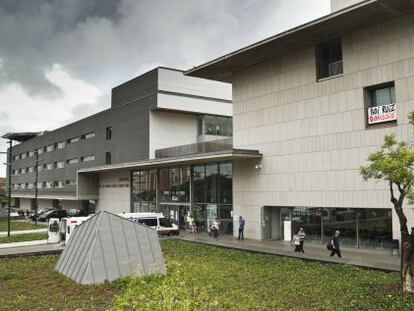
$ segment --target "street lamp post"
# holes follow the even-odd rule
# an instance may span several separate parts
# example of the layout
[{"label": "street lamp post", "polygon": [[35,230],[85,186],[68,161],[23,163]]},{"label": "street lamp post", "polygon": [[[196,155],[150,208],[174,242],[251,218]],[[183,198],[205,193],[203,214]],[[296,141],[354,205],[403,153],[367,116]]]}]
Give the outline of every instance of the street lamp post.
[{"label": "street lamp post", "polygon": [[38,203],[38,149],[35,149],[35,218],[35,225],[37,225],[37,221]]},{"label": "street lamp post", "polygon": [[10,224],[11,216],[10,218],[11,212],[11,182],[12,164],[12,141],[10,138],[9,143],[9,147],[8,166],[8,237],[10,237]]},{"label": "street lamp post", "polygon": [[12,142],[10,139],[9,143],[10,145],[9,152],[0,152],[0,154],[8,154],[8,161],[5,163],[8,167],[8,237],[10,237],[10,222],[11,204],[11,160],[12,162],[11,156]]}]

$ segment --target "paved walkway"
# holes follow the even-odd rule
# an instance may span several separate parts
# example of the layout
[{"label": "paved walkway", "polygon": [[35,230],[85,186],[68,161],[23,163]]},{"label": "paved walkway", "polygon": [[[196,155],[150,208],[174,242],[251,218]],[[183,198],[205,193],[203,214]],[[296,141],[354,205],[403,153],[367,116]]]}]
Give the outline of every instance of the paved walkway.
[{"label": "paved walkway", "polygon": [[63,250],[63,246],[61,246],[57,244],[44,244],[40,245],[34,245],[21,247],[7,248],[0,249],[0,260],[1,258],[10,257],[19,257],[36,255],[57,254],[61,253]]},{"label": "paved walkway", "polygon": [[[324,245],[305,243],[305,254],[293,252],[290,243],[281,241],[260,241],[247,239],[240,241],[231,236],[226,236],[222,235],[216,239],[204,233],[194,235],[181,230],[179,238],[188,241],[207,244],[222,247],[271,254],[283,256],[299,258],[305,260],[346,264],[388,271],[399,271],[400,263],[400,256],[391,256],[390,252],[342,247],[341,249],[343,258],[330,257]],[[0,249],[0,258],[5,257],[12,257],[58,253],[62,252],[63,247],[56,244],[47,244],[43,245],[37,245]]]},{"label": "paved walkway", "polygon": [[[12,231],[11,230],[10,235],[29,234],[36,233],[40,233],[47,232],[47,228],[43,228],[45,229],[40,229],[22,230],[18,230]],[[1,231],[0,233],[0,237],[6,237],[7,235],[7,231]]]},{"label": "paved walkway", "polygon": [[391,256],[391,251],[386,252],[373,250],[360,249],[345,247],[341,247],[342,258],[334,257],[330,257],[330,252],[326,250],[326,245],[305,243],[304,249],[305,254],[293,252],[289,242],[277,241],[267,241],[251,240],[247,239],[240,241],[233,237],[221,235],[216,239],[205,233],[195,234],[195,235],[181,230],[180,235],[181,239],[194,242],[208,244],[223,247],[278,255],[299,258],[307,260],[335,263],[347,264],[364,267],[389,271],[400,271],[400,256]]}]

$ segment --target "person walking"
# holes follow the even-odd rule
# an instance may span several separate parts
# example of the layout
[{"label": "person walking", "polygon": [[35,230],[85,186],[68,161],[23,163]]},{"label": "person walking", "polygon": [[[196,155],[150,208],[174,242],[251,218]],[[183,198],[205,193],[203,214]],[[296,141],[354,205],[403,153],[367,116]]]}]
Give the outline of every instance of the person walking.
[{"label": "person walking", "polygon": [[219,228],[220,224],[218,220],[217,221],[217,217],[212,223],[210,230],[215,238],[218,238]]},{"label": "person walking", "polygon": [[241,215],[239,218],[239,233],[238,240],[244,240],[244,233],[245,221],[242,217]]},{"label": "person walking", "polygon": [[194,216],[191,215],[189,219],[189,223],[190,229],[192,234],[196,234],[197,232],[197,227],[196,225]]},{"label": "person walking", "polygon": [[294,247],[294,252],[300,252],[300,241],[299,236],[296,232],[293,237],[291,242],[291,246]]},{"label": "person walking", "polygon": [[339,258],[342,256],[341,255],[339,243],[339,239],[340,231],[338,230],[336,230],[334,235],[331,239],[331,244],[333,248],[330,255],[332,258],[336,253]]},{"label": "person walking", "polygon": [[300,243],[300,250],[303,254],[304,252],[304,242],[306,234],[305,233],[303,227],[300,227],[299,231],[298,232],[299,239]]}]

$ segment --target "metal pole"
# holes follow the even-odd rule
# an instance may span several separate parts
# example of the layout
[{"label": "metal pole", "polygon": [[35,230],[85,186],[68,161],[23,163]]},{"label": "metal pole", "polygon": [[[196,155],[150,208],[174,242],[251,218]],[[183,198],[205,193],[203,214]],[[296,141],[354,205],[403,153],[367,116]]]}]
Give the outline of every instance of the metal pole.
[{"label": "metal pole", "polygon": [[39,150],[35,149],[35,218],[35,225],[37,225],[37,221],[38,203],[38,151]]},{"label": "metal pole", "polygon": [[8,237],[10,237],[10,226],[11,202],[11,181],[12,163],[12,141],[10,138],[9,143],[9,152],[8,171],[8,213]]}]

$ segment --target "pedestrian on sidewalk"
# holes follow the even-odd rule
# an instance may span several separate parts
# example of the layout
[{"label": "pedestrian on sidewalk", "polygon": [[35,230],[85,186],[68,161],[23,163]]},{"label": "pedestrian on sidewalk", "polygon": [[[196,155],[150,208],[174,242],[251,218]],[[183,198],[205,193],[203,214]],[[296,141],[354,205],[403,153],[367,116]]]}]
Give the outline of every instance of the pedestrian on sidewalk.
[{"label": "pedestrian on sidewalk", "polygon": [[244,233],[245,221],[242,217],[241,215],[239,218],[239,233],[238,240],[244,240]]},{"label": "pedestrian on sidewalk", "polygon": [[304,252],[304,242],[306,234],[305,233],[303,227],[300,227],[299,231],[298,232],[299,239],[300,243],[300,250],[303,254]]},{"label": "pedestrian on sidewalk", "polygon": [[294,247],[294,252],[300,252],[300,241],[299,236],[296,232],[293,237],[291,242],[291,246]]},{"label": "pedestrian on sidewalk", "polygon": [[330,255],[332,258],[336,253],[339,258],[342,256],[341,255],[339,241],[340,230],[336,230],[334,235],[331,239],[331,244],[333,248]]},{"label": "pedestrian on sidewalk", "polygon": [[217,217],[212,223],[210,229],[210,231],[215,238],[218,238],[219,228],[220,224],[218,220],[217,221]]},{"label": "pedestrian on sidewalk", "polygon": [[189,226],[192,234],[196,234],[197,232],[197,227],[195,221],[195,219],[193,215],[191,215],[189,219]]}]

